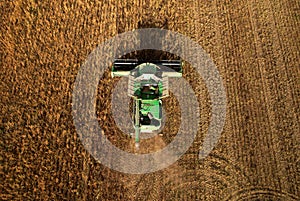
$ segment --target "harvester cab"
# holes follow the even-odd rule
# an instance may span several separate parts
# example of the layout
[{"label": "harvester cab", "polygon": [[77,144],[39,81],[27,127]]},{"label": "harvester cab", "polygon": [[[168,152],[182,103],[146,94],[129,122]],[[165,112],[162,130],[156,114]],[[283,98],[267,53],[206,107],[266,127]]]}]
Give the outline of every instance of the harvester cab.
[{"label": "harvester cab", "polygon": [[136,148],[139,148],[140,134],[143,133],[150,133],[158,131],[162,125],[162,99],[169,96],[169,82],[168,78],[173,77],[182,77],[182,60],[176,60],[144,61],[129,59],[118,59],[114,61],[111,73],[113,77],[120,76],[124,76],[128,77],[128,94],[133,100],[132,121],[135,131],[134,135]]}]

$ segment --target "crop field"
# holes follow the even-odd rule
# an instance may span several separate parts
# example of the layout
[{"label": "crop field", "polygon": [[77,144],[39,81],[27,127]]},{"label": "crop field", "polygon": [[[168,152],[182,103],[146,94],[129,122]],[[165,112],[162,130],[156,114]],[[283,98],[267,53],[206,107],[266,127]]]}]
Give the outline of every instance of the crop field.
[{"label": "crop field", "polygon": [[[184,1],[168,0],[116,0],[40,1],[34,0],[26,1],[16,0],[14,1],[0,1],[0,159],[0,200],[198,200],[213,201],[226,200],[230,201],[247,200],[300,201],[300,65],[300,2],[296,0],[226,0]],[[192,145],[175,163],[164,169],[152,173],[142,174],[127,174],[110,169],[99,162],[85,149],[74,125],[72,111],[72,94],[77,74],[89,55],[98,45],[119,34],[143,28],[160,28],[180,33],[193,40],[203,48],[217,67],[225,87],[227,101],[225,125],[218,141],[214,148],[206,158],[199,160],[198,154],[210,124],[211,110],[210,96],[204,80],[188,62],[183,68],[183,76],[193,89],[199,103],[199,129]],[[98,85],[96,104],[96,113],[99,124],[112,144],[121,149],[131,153],[142,154],[158,151],[173,141],[181,123],[190,124],[180,120],[181,111],[179,103],[172,92],[164,101],[165,123],[160,135],[142,140],[138,151],[134,149],[134,140],[120,130],[114,121],[111,111],[111,94],[120,79],[111,77],[109,65]],[[148,50],[135,53],[139,57],[149,59],[153,57],[169,59],[177,56],[169,53]]]}]

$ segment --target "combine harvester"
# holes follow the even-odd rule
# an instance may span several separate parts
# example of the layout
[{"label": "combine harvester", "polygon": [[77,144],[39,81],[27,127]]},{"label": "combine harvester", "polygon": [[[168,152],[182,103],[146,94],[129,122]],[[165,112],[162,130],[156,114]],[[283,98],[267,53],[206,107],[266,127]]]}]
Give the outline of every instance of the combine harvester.
[{"label": "combine harvester", "polygon": [[112,72],[112,77],[123,76],[128,77],[128,94],[133,100],[132,120],[135,131],[135,145],[137,149],[139,148],[140,134],[143,133],[152,133],[158,131],[162,125],[162,99],[169,96],[169,77],[182,77],[182,61],[178,60],[168,61],[169,60],[153,61],[144,61],[129,59],[118,59],[114,61]]}]

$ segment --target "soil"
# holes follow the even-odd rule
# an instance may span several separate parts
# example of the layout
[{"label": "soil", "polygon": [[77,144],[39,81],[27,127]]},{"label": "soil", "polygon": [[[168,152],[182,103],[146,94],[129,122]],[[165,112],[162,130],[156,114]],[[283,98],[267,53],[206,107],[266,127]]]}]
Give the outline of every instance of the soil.
[{"label": "soil", "polygon": [[[25,1],[0,1],[1,14],[0,27],[0,135],[1,143],[0,200],[213,200],[300,200],[300,128],[299,123],[300,105],[300,33],[300,3],[295,0],[279,0],[249,1],[245,0],[221,1],[217,0],[199,1],[152,0],[104,1]],[[200,103],[200,123],[197,135],[191,147],[177,162],[165,169],[152,173],[137,175],[126,174],[109,169],[93,158],[84,147],[75,129],[72,113],[72,93],[76,77],[87,56],[100,44],[118,34],[136,29],[152,27],[166,29],[180,33],[194,40],[208,53],[218,69],[226,89],[227,101],[227,110],[225,126],[217,144],[209,156],[201,160],[197,156],[208,127],[211,113],[209,93],[201,76],[188,64],[184,67],[183,76],[193,88]],[[97,115],[99,122],[109,140],[117,147],[129,152],[135,152],[133,139],[118,129],[110,112],[111,100],[110,95],[119,78],[111,78],[108,68],[98,86],[97,107]],[[172,94],[166,99],[164,107],[167,117],[162,135],[141,141],[139,153],[147,153],[160,150],[175,138],[180,122],[180,108],[177,100]],[[145,59],[162,54],[155,52],[138,54]],[[174,57],[166,52],[165,57],[170,58]]]}]

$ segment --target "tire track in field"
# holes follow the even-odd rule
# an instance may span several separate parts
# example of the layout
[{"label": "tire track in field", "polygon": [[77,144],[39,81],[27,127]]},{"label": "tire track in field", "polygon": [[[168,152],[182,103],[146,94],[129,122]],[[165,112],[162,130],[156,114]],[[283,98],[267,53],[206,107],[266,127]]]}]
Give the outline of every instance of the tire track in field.
[{"label": "tire track in field", "polygon": [[[281,170],[287,170],[286,165],[289,163],[282,163],[284,155],[283,151],[284,147],[280,145],[283,138],[283,136],[290,136],[285,138],[285,147],[288,143],[292,147],[296,148],[294,142],[298,140],[294,139],[289,142],[287,140],[296,136],[294,133],[300,132],[297,126],[291,126],[291,124],[297,124],[295,121],[295,114],[293,109],[292,100],[286,74],[287,72],[284,61],[282,57],[283,53],[281,44],[280,43],[274,20],[273,12],[269,6],[269,4],[259,5],[262,2],[256,2],[255,7],[257,9],[256,14],[261,17],[259,19],[253,18],[258,23],[253,25],[258,29],[255,33],[261,33],[256,35],[258,44],[261,44],[256,48],[259,49],[261,58],[264,61],[265,65],[260,67],[265,88],[265,96],[268,110],[267,111],[269,118],[271,133],[269,137],[270,142],[272,142],[272,149],[274,156],[274,168],[279,169],[277,177],[278,183],[277,188],[289,190],[289,178],[284,177],[286,171],[280,171]],[[296,161],[296,158],[290,158],[295,152],[290,153],[285,156],[289,157],[291,161]],[[290,112],[286,114],[287,108],[291,108]],[[258,8],[266,8],[262,11]],[[295,166],[293,172],[297,169]],[[263,29],[260,27],[264,24]],[[291,127],[294,130],[290,130]],[[295,194],[295,191],[291,192]]]},{"label": "tire track in field", "polygon": [[227,201],[241,201],[246,200],[244,201],[251,200],[264,200],[268,199],[269,200],[288,201],[294,201],[299,200],[299,197],[295,196],[296,195],[291,194],[278,190],[271,189],[267,187],[254,187],[252,188],[246,188],[239,191],[235,192],[225,199]]},{"label": "tire track in field", "polygon": [[[249,37],[249,30],[247,14],[241,10],[244,8],[244,2],[230,2],[228,1],[223,3],[218,2],[216,6],[221,32],[219,35],[221,36],[224,64],[226,69],[225,78],[227,89],[228,106],[229,110],[227,119],[232,129],[227,131],[233,133],[228,135],[227,143],[225,145],[234,147],[226,151],[233,154],[231,160],[236,161],[239,167],[244,170],[253,183],[257,177],[256,173],[257,169],[255,166],[257,162],[257,153],[258,146],[256,146],[257,141],[258,141],[252,133],[259,128],[255,124],[254,114],[257,112],[253,102],[254,98],[251,94],[251,91],[254,90],[250,78],[254,79],[258,77],[252,70],[253,57],[251,60],[253,53],[249,52],[251,49],[251,40]],[[240,178],[234,176],[237,180]]]},{"label": "tire track in field", "polygon": [[[286,110],[282,110],[281,106],[279,110],[275,109],[276,115],[281,114],[274,122],[278,131],[278,139],[279,149],[281,154],[279,159],[282,163],[283,169],[289,172],[291,176],[287,177],[283,176],[284,177],[284,181],[293,182],[295,176],[299,182],[300,175],[295,172],[300,167],[298,159],[300,153],[296,151],[300,149],[300,141],[296,134],[300,132],[299,121],[299,111],[300,89],[296,86],[300,86],[300,70],[298,67],[300,64],[299,60],[300,56],[299,47],[299,29],[297,29],[299,24],[299,15],[297,11],[300,7],[299,2],[294,2],[290,1],[286,2],[278,1],[270,2],[273,15],[273,23],[276,33],[275,41],[280,44],[280,49],[278,50],[284,64],[278,68],[278,74],[282,75],[285,71],[284,78],[275,84],[276,88],[279,92],[279,96],[273,98],[277,101],[277,105],[284,105]],[[294,188],[291,188],[290,191],[295,193],[300,191],[298,181]],[[287,144],[294,145],[292,150]],[[289,165],[289,161],[297,161],[294,163]],[[274,88],[271,84],[270,90]],[[286,111],[290,111],[287,114]]]},{"label": "tire track in field", "polygon": [[[250,3],[248,4],[251,22],[251,26],[253,30],[254,39],[255,43],[255,49],[259,58],[264,56],[261,48],[261,44],[259,40],[259,27],[255,22],[257,18],[257,16],[261,16],[260,15],[256,13],[256,16],[253,12],[253,9],[251,4]],[[270,97],[267,91],[266,82],[265,84],[266,79],[264,78],[264,74],[263,72],[265,67],[263,66],[262,66],[261,62],[258,62],[257,65],[258,65],[261,72],[261,77],[263,84],[262,88],[264,93],[264,98],[266,102],[266,109],[268,116],[268,124],[271,129],[272,129],[271,125],[272,121],[272,116],[270,117],[269,113],[270,109],[270,105],[268,104],[269,100],[269,96]],[[280,184],[280,177],[277,176],[278,184],[276,185],[277,187],[278,188]],[[276,154],[273,149],[274,158],[277,158]],[[279,164],[274,164],[274,167],[278,167],[278,165]],[[274,143],[272,143],[272,147],[274,147]],[[275,130],[271,130],[273,134],[274,131]],[[276,163],[276,159],[275,162]]]}]

